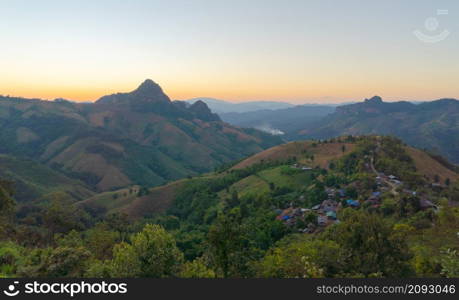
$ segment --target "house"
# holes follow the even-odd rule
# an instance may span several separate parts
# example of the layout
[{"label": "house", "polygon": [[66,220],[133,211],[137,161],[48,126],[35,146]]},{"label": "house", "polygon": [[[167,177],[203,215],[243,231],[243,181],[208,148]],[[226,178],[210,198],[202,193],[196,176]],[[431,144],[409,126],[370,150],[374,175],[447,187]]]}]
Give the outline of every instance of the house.
[{"label": "house", "polygon": [[[293,209],[290,207],[288,208],[283,210],[276,218],[278,220],[284,220],[284,221],[289,219],[292,213]],[[288,218],[286,218],[284,217],[288,216]]]},{"label": "house", "polygon": [[439,188],[443,187],[442,184],[438,183],[433,183],[431,184],[432,188]]},{"label": "house", "polygon": [[340,197],[345,197],[345,196],[346,193],[344,189],[339,189],[338,192]]},{"label": "house", "polygon": [[310,167],[302,167],[302,170],[305,171],[312,170],[312,168]]},{"label": "house", "polygon": [[331,200],[324,200],[321,205],[320,208],[324,211],[326,212],[331,211],[336,211],[338,204],[338,202]]},{"label": "house", "polygon": [[381,192],[377,191],[372,193],[372,197],[379,198],[381,196]]},{"label": "house", "polygon": [[314,206],[310,209],[315,210],[319,210],[321,206],[320,204]]},{"label": "house", "polygon": [[351,199],[347,199],[349,200],[346,200],[346,204],[349,206],[354,207],[359,207],[360,205],[359,201]]},{"label": "house", "polygon": [[327,217],[323,216],[318,216],[317,218],[317,222],[319,226],[326,226],[327,222]]},{"label": "house", "polygon": [[336,220],[337,218],[337,216],[335,211],[328,211],[327,213],[326,211],[326,215],[329,219]]},{"label": "house", "polygon": [[420,202],[420,208],[424,210],[427,209],[432,208],[436,210],[439,208],[436,205],[430,201],[426,199],[421,199]]},{"label": "house", "polygon": [[417,192],[416,194],[416,191],[409,190],[407,189],[403,189],[403,192],[407,194],[409,194],[415,196],[416,196]]},{"label": "house", "polygon": [[392,180],[397,179],[397,177],[393,175],[389,175],[388,178]]},{"label": "house", "polygon": [[364,202],[366,204],[372,206],[379,206],[380,202],[380,199],[374,198],[370,198]]},{"label": "house", "polygon": [[297,209],[293,209],[291,215],[294,217],[298,217],[303,215],[301,208],[295,208]]},{"label": "house", "polygon": [[326,188],[325,191],[327,194],[328,198],[334,198],[336,193],[335,189],[331,188]]},{"label": "house", "polygon": [[306,228],[301,231],[304,233],[313,233],[315,231],[316,227],[313,223],[309,223]]}]

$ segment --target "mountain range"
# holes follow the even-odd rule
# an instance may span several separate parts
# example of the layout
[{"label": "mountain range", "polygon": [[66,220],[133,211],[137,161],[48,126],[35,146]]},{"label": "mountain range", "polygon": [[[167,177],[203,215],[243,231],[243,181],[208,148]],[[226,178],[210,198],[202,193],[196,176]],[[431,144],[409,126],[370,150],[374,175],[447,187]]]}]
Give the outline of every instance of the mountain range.
[{"label": "mountain range", "polygon": [[243,113],[256,111],[261,110],[273,110],[289,108],[295,106],[292,104],[284,102],[264,101],[251,101],[247,102],[235,103],[223,100],[212,98],[203,97],[201,98],[194,98],[185,100],[186,103],[193,104],[198,101],[205,102],[212,111],[218,114],[227,113]]},{"label": "mountain range", "polygon": [[236,126],[256,128],[272,134],[280,135],[286,140],[325,139],[345,135],[366,135],[370,134],[383,135],[392,135],[400,138],[405,142],[413,146],[429,150],[435,154],[440,154],[455,163],[459,163],[459,101],[455,99],[441,99],[432,101],[416,102],[412,101],[384,102],[381,97],[375,96],[362,102],[341,105],[336,107],[327,105],[301,105],[288,108],[270,110],[270,109],[239,113],[238,112],[220,113],[222,120]]},{"label": "mountain range", "polygon": [[257,129],[274,134],[280,135],[289,140],[295,139],[297,136],[297,132],[305,128],[329,114],[333,113],[336,107],[324,105],[299,105],[293,107],[273,110],[269,109],[238,113],[238,112],[223,113],[219,114],[222,120],[236,126],[243,127],[257,128]]},{"label": "mountain range", "polygon": [[415,104],[407,101],[391,102],[384,102],[381,97],[376,96],[359,103],[341,106],[337,107],[335,112],[324,117],[297,133],[296,139],[317,138],[321,139],[344,135],[362,135],[366,134],[391,135],[401,138],[406,143],[419,148],[427,149],[444,156],[454,163],[459,163],[459,101],[455,99],[443,99]]},{"label": "mountain range", "polygon": [[[190,105],[180,101],[172,101],[165,95],[160,86],[151,80],[146,80],[135,91],[104,96],[94,103],[78,103],[62,100],[48,101],[10,97],[0,97],[0,148],[1,160],[10,162],[2,165],[2,177],[12,178],[27,191],[19,200],[24,199],[42,197],[54,192],[52,186],[57,177],[68,184],[60,185],[74,188],[60,190],[76,200],[86,197],[92,192],[106,191],[135,184],[146,186],[160,185],[170,181],[208,171],[222,164],[260,151],[283,142],[279,138],[254,129],[241,129],[222,122],[217,114],[212,113],[204,102],[198,101]],[[11,162],[16,160],[24,161],[40,172],[27,172],[27,168],[20,167]],[[42,185],[36,185],[37,179]]]}]

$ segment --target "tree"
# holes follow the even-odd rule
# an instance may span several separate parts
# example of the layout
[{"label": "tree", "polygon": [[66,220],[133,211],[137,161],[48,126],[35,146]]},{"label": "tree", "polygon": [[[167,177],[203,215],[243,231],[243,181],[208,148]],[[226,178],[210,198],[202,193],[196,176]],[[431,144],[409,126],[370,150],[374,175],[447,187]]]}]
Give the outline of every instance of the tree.
[{"label": "tree", "polygon": [[292,241],[290,237],[280,241],[280,246],[270,250],[260,262],[256,264],[257,275],[261,277],[272,278],[315,278],[327,276],[330,277],[336,275],[338,271],[342,268],[341,264],[345,257],[338,244],[332,241],[324,240],[315,240],[307,236],[303,236]]},{"label": "tree", "polygon": [[78,219],[79,215],[79,211],[66,199],[65,195],[61,193],[56,193],[58,194],[54,194],[50,204],[43,214],[43,221],[45,226],[48,230],[49,241],[52,241],[56,233],[64,233],[68,232],[73,229],[82,229],[82,225]]},{"label": "tree", "polygon": [[207,266],[203,258],[202,257],[194,260],[190,262],[187,262],[183,265],[182,270],[180,273],[180,277],[185,278],[215,278],[216,276],[215,272]]},{"label": "tree", "polygon": [[0,178],[0,238],[8,232],[7,228],[11,222],[12,218],[14,214],[15,206],[15,202],[12,197],[13,193],[13,183],[8,181],[2,180]]},{"label": "tree", "polygon": [[114,249],[113,258],[111,265],[111,276],[116,277],[150,277],[155,278],[172,277],[178,275],[183,261],[183,255],[177,247],[174,238],[159,225],[155,225],[147,224],[141,232],[134,234],[131,238],[131,244],[123,243],[117,244]]},{"label": "tree", "polygon": [[443,254],[440,259],[442,268],[441,274],[449,278],[458,278],[459,276],[459,255],[456,250],[448,249],[447,250],[443,252]]},{"label": "tree", "polygon": [[244,224],[243,226],[239,208],[235,208],[225,214],[219,214],[215,223],[209,230],[208,237],[210,256],[217,270],[221,271],[223,277],[241,277],[247,267],[246,264],[250,258],[249,249],[247,249],[247,239]]},{"label": "tree", "polygon": [[15,243],[11,242],[0,242],[0,278],[10,277],[14,277],[16,275],[17,269],[22,259],[22,254],[23,248]]},{"label": "tree", "polygon": [[15,205],[15,202],[12,197],[14,191],[12,182],[0,179],[0,219],[9,217],[13,213]]},{"label": "tree", "polygon": [[230,197],[227,201],[229,208],[232,208],[240,204],[239,198],[237,190],[233,190],[231,194],[231,199]]},{"label": "tree", "polygon": [[109,230],[107,224],[99,223],[93,228],[87,231],[86,236],[86,241],[87,247],[91,252],[95,258],[100,259],[107,259],[111,257],[113,248],[119,238],[119,233]]},{"label": "tree", "polygon": [[150,190],[146,187],[142,186],[141,188],[140,186],[139,192],[138,190],[137,196],[140,197],[147,195],[151,194],[150,193]]},{"label": "tree", "polygon": [[441,180],[440,179],[438,174],[435,174],[434,177],[434,182],[437,183]]},{"label": "tree", "polygon": [[109,230],[115,231],[119,233],[121,241],[125,241],[126,240],[128,235],[130,222],[129,223],[128,215],[125,213],[117,213],[119,212],[108,215],[105,220],[105,224],[107,225]]},{"label": "tree", "polygon": [[18,275],[25,277],[83,277],[86,269],[87,269],[87,262],[91,255],[89,251],[83,247],[66,247],[48,248],[38,248],[29,252],[24,261],[18,269]]},{"label": "tree", "polygon": [[113,259],[109,263],[109,273],[111,277],[120,278],[126,278],[141,277],[141,262],[133,246],[125,242],[120,243],[115,245],[113,252]]},{"label": "tree", "polygon": [[380,273],[384,276],[395,277],[404,277],[412,275],[413,271],[409,263],[412,254],[408,247],[406,241],[408,234],[412,228],[406,225],[399,225],[393,226],[389,221],[374,213],[370,214],[361,210],[356,210],[346,209],[341,212],[340,218],[342,222],[337,225],[328,227],[323,237],[337,242],[347,255],[345,267],[342,271],[352,274],[362,274],[365,276],[369,276]]}]

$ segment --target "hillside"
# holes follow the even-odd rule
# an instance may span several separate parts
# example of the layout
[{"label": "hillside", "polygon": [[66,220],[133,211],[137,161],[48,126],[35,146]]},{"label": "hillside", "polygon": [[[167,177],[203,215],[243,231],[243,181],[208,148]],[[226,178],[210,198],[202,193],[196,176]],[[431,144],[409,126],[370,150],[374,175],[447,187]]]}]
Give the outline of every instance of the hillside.
[{"label": "hillside", "polygon": [[454,99],[444,99],[416,104],[408,102],[385,102],[379,97],[375,96],[360,103],[337,107],[336,112],[305,128],[299,132],[297,139],[314,138],[327,138],[344,135],[356,135],[369,134],[392,135],[400,138],[405,142],[412,146],[423,149],[428,149],[444,156],[454,163],[459,163],[459,101]]},{"label": "hillside", "polygon": [[14,182],[15,198],[19,203],[28,202],[41,202],[54,198],[52,196],[64,193],[66,197],[74,202],[83,200],[95,194],[86,184],[78,180],[70,178],[59,172],[51,169],[44,165],[25,158],[19,158],[6,155],[0,154],[0,178],[6,179]]},{"label": "hillside", "polygon": [[[127,188],[94,196],[80,204],[92,206],[102,206],[109,212],[125,212],[132,218],[136,218],[164,213],[170,208],[174,206],[174,200],[190,185],[203,182],[202,189],[207,190],[209,182],[218,182],[222,180],[228,186],[221,186],[215,191],[217,198],[221,201],[231,197],[233,192],[237,192],[239,196],[269,194],[273,186],[278,189],[285,189],[291,191],[296,195],[298,191],[304,189],[304,183],[310,180],[310,174],[325,171],[334,173],[337,165],[346,158],[354,158],[353,165],[359,165],[359,159],[355,158],[355,154],[360,144],[367,139],[376,146],[378,137],[347,138],[344,137],[323,142],[311,141],[292,142],[271,148],[247,158],[226,169],[193,178],[173,182],[167,185],[153,188],[143,192],[139,197],[138,187],[131,188],[131,193]],[[443,184],[447,179],[452,184],[459,181],[459,173],[452,170],[422,150],[407,146],[402,146],[403,152],[409,157],[411,173],[404,174],[405,170],[393,173],[400,177],[406,176],[410,180],[420,180],[417,184],[422,186],[424,179],[431,183],[437,181]],[[371,174],[373,172],[368,168],[367,172]]]},{"label": "hillside", "polygon": [[[0,245],[3,252],[16,254],[1,271],[7,275],[36,276],[42,274],[55,277],[78,275],[82,277],[136,277],[141,271],[130,261],[138,259],[134,250],[149,245],[156,252],[158,238],[168,246],[160,249],[162,255],[174,254],[169,260],[177,267],[178,277],[193,278],[209,278],[388,277],[452,277],[459,247],[457,236],[459,228],[459,175],[446,160],[406,145],[396,138],[381,136],[349,136],[327,140],[290,143],[272,148],[232,165],[228,164],[213,172],[148,189],[138,185],[97,194],[75,204],[53,201],[43,208],[32,205],[24,206],[16,213],[17,226],[7,232],[9,241]],[[0,179],[0,197],[3,216],[12,211],[10,183]],[[67,260],[76,262],[54,271],[35,256],[54,257],[63,252]]]},{"label": "hillside", "polygon": [[63,100],[50,101],[5,97],[0,97],[0,153],[30,158],[72,178],[82,180],[95,191],[107,191],[136,184],[144,186],[156,186],[191,175],[209,171],[222,164],[260,151],[280,143],[280,138],[252,129],[241,129],[222,122],[219,117],[211,112],[204,102],[199,101],[190,106],[171,101],[158,85],[150,80],[146,80],[135,91],[104,96],[94,103],[75,103]]},{"label": "hillside", "polygon": [[92,209],[103,208],[104,214],[108,214],[120,212],[125,213],[131,218],[136,219],[161,213],[164,213],[172,204],[179,190],[187,180],[185,179],[161,186],[147,189],[137,186],[133,186],[113,191],[98,194],[78,203],[80,207]]},{"label": "hillside", "polygon": [[[301,257],[308,257],[324,271],[326,276],[344,276],[351,270],[370,278],[374,272],[381,272],[380,276],[434,276],[439,263],[432,257],[437,257],[440,249],[458,249],[456,232],[459,228],[459,215],[455,207],[459,202],[459,173],[453,171],[423,151],[405,145],[395,138],[378,136],[358,136],[312,142],[294,142],[272,148],[244,160],[234,166],[213,175],[185,181],[166,215],[154,220],[173,231],[179,246],[189,259],[210,254],[200,247],[203,243],[223,243],[231,232],[231,241],[241,241],[244,256],[237,257],[249,265],[256,264],[255,269],[241,267],[240,262],[229,262],[228,272],[234,276],[240,272],[246,276],[272,277],[295,277],[302,272]],[[340,249],[344,250],[342,260],[353,266],[343,272],[343,266],[335,268]],[[363,257],[374,262],[369,265],[353,257]],[[393,261],[393,251],[401,251],[407,255],[396,254],[398,262]],[[433,266],[425,268],[419,264],[420,260]],[[222,240],[215,241],[213,236],[219,233]],[[329,255],[333,256],[330,261],[321,259]],[[389,247],[388,240],[395,241]],[[386,245],[381,248],[382,239]]]},{"label": "hillside", "polygon": [[288,159],[295,158],[298,163],[305,164],[311,167],[317,167],[328,168],[328,164],[334,159],[336,159],[352,151],[355,145],[348,142],[344,142],[323,143],[319,143],[312,141],[298,141],[280,145],[256,154],[242,161],[234,166],[233,169],[239,169],[251,166],[255,164],[265,162],[284,161]]}]

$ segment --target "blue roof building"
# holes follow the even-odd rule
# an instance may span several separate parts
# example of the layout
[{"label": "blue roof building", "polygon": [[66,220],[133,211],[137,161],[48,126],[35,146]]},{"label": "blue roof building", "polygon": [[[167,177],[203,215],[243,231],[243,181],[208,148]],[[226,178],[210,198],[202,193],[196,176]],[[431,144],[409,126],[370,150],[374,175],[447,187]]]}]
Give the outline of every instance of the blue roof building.
[{"label": "blue roof building", "polygon": [[347,199],[349,200],[346,200],[346,204],[353,207],[357,207],[361,205],[360,204],[359,201],[351,199]]}]

